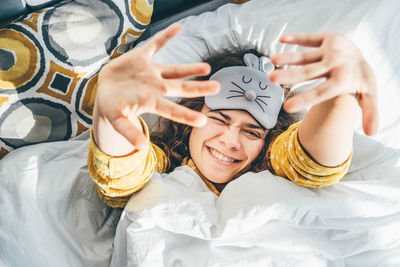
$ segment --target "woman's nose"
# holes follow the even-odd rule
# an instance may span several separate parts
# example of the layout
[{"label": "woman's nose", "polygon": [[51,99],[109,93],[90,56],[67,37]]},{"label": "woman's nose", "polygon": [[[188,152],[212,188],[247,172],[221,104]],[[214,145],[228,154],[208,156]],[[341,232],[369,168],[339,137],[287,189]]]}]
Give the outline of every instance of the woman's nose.
[{"label": "woman's nose", "polygon": [[232,149],[236,150],[240,148],[239,135],[239,130],[233,127],[226,127],[220,137],[220,141],[226,145],[228,149]]}]

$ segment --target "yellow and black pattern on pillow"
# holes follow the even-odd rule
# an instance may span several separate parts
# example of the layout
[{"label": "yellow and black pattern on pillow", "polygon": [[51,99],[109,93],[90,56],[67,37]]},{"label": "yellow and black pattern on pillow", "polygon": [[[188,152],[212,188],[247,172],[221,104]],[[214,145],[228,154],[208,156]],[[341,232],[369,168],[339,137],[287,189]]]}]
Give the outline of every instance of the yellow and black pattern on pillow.
[{"label": "yellow and black pattern on pillow", "polygon": [[13,149],[30,144],[67,139],[79,135],[91,126],[92,111],[97,87],[97,74],[103,64],[125,52],[136,39],[143,33],[150,22],[153,9],[153,0],[69,0],[22,18],[0,29],[0,158]]}]

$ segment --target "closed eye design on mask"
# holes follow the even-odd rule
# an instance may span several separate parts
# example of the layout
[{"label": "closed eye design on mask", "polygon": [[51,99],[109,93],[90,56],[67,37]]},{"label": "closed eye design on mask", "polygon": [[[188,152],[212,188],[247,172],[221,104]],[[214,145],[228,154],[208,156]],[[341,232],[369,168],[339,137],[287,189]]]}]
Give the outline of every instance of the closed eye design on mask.
[{"label": "closed eye design on mask", "polygon": [[261,82],[260,80],[259,84],[259,88],[262,90],[266,90],[268,86],[268,84],[265,85],[265,87],[262,87]]},{"label": "closed eye design on mask", "polygon": [[245,78],[245,77],[244,75],[242,78],[243,83],[249,83],[253,80],[252,79],[251,77],[250,80],[246,81]]},{"label": "closed eye design on mask", "polygon": [[[238,93],[238,95],[232,95],[225,98],[227,99],[239,97],[243,97],[246,98],[246,91],[234,82],[231,82],[233,85],[240,89],[240,91],[238,90],[232,90],[234,89],[229,90],[229,92],[234,93]],[[271,98],[271,96],[257,95],[255,99],[254,100],[265,114],[265,110],[261,104],[264,104],[266,108],[269,105],[261,98]],[[261,81],[260,84],[261,86]]]}]

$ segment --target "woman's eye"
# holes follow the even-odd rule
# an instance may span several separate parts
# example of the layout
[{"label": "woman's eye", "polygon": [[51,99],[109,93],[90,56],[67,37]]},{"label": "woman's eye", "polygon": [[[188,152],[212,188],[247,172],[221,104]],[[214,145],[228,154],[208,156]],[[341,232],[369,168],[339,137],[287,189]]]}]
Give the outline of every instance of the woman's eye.
[{"label": "woman's eye", "polygon": [[263,90],[267,89],[268,85],[267,84],[263,87],[261,83],[261,80],[259,83],[259,87],[262,91]]},{"label": "woman's eye", "polygon": [[255,138],[260,138],[261,137],[259,133],[258,135],[258,133],[253,131],[247,130],[246,132],[252,136],[257,137]]},{"label": "woman's eye", "polygon": [[225,125],[227,124],[224,120],[214,117],[209,117],[212,119],[216,121]]},{"label": "woman's eye", "polygon": [[251,77],[250,79],[246,81],[246,79],[244,75],[242,78],[243,83],[249,83],[253,80],[252,79]]}]

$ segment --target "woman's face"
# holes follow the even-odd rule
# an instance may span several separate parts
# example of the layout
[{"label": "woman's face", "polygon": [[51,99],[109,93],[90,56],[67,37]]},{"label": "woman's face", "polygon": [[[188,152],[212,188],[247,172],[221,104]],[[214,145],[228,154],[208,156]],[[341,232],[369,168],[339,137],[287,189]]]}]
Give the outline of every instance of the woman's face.
[{"label": "woman's face", "polygon": [[205,113],[208,118],[207,124],[202,127],[192,129],[189,139],[189,148],[191,157],[199,171],[209,180],[215,183],[226,183],[246,172],[259,154],[264,144],[264,140],[267,133],[251,115],[245,111],[237,110],[210,110],[205,104],[200,112]]}]

